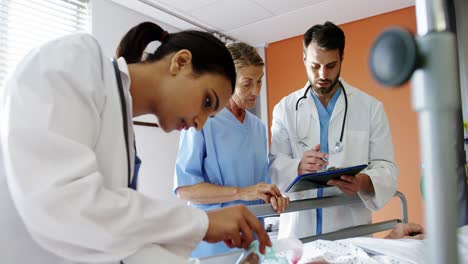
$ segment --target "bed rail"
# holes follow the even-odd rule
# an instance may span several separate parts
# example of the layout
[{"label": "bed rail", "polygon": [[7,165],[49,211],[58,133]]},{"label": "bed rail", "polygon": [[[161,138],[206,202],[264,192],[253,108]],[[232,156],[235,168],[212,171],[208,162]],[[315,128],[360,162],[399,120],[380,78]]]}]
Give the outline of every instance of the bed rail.
[{"label": "bed rail", "polygon": [[[304,242],[310,242],[318,239],[335,240],[360,236],[364,236],[391,229],[397,224],[403,222],[407,224],[408,220],[407,203],[406,198],[403,193],[397,191],[394,195],[394,197],[398,197],[401,203],[402,217],[401,219],[396,219],[370,224],[351,227],[328,233],[308,237],[300,238]],[[344,194],[342,195],[292,201],[283,213],[295,212],[299,211],[343,205],[354,204],[362,202],[358,195],[349,196]],[[279,214],[273,210],[270,204],[262,204],[258,205],[247,206],[251,212],[258,217],[265,217],[278,216]]]},{"label": "bed rail", "polygon": [[[343,205],[353,204],[361,202],[361,200],[358,195],[349,196],[345,195],[339,195],[337,196],[333,196],[318,198],[314,198],[292,201],[289,204],[283,213],[287,213],[300,211],[334,206]],[[260,204],[248,206],[248,208],[255,216],[260,217],[265,217],[278,216],[279,214],[274,210],[272,208],[270,204]]]},{"label": "bed rail", "polygon": [[[391,229],[400,222],[408,223],[408,208],[405,195],[398,191],[392,196],[400,198],[401,208],[402,219],[396,219],[365,225],[355,226],[324,234],[300,238],[302,242],[310,242],[318,239],[335,240],[360,236],[365,236]],[[340,205],[346,205],[350,204],[361,203],[361,198],[356,194],[351,196],[343,194],[341,195],[292,201],[283,213],[287,213],[335,206]],[[280,215],[268,204],[261,204],[248,206],[248,207],[251,212],[258,217],[270,217]]]},{"label": "bed rail", "polygon": [[[287,213],[320,208],[330,207],[334,206],[361,203],[361,200],[357,194],[352,196],[345,195],[332,196],[319,198],[314,198],[292,201],[290,203],[286,209],[283,213]],[[247,206],[248,208],[255,216],[260,217],[265,217],[278,216],[279,214],[274,210],[272,208],[270,204],[260,204],[258,205]],[[401,221],[407,223],[408,221],[407,203],[406,198],[403,193],[397,191],[394,195],[394,197],[398,197],[400,199],[402,212],[402,217]]]},{"label": "bed rail", "polygon": [[399,219],[395,219],[381,222],[364,225],[357,226],[346,228],[333,232],[326,233],[321,235],[317,235],[303,238],[299,239],[304,243],[310,242],[321,239],[324,240],[336,240],[356,237],[365,236],[375,233],[391,229],[397,224],[403,221]]},{"label": "bed rail", "polygon": [[[401,219],[394,219],[370,224],[351,227],[319,235],[301,238],[299,239],[304,243],[311,242],[319,239],[326,240],[336,240],[369,235],[375,233],[391,229],[397,224],[403,222],[407,223],[408,221],[407,203],[406,198],[403,193],[397,191],[394,195],[394,197],[398,197],[401,203],[402,217]],[[362,202],[358,195],[349,196],[347,195],[339,195],[337,196],[323,197],[292,201],[283,213],[287,213],[342,205],[354,204]],[[243,251],[239,250],[237,251],[231,252],[210,257],[202,258],[200,260],[202,264],[227,263],[234,263],[239,258]],[[271,208],[271,204],[261,204],[246,207],[257,217],[267,217],[278,216],[279,214]]]}]

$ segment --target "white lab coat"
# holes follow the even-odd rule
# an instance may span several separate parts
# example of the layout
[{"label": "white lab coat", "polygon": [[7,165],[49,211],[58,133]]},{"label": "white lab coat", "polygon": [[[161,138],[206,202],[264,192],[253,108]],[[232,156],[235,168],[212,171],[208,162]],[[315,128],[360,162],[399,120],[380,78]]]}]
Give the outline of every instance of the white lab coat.
[{"label": "white lab coat", "polygon": [[[0,174],[0,201],[2,234],[0,240],[2,259],[14,264],[33,263],[119,263],[121,259],[125,263],[186,263],[189,254],[206,233],[208,226],[208,217],[202,210],[151,199],[142,194],[127,188],[127,159],[123,128],[123,121],[129,126],[129,140],[130,150],[133,154],[133,132],[131,126],[131,96],[127,85],[124,89],[126,94],[127,118],[123,119],[114,69],[109,58],[105,58],[95,39],[88,34],[77,34],[53,41],[31,52],[20,64],[7,83],[0,102],[0,113],[1,145],[4,157],[2,161],[5,173]],[[134,160],[132,155],[130,167],[133,173]],[[168,177],[171,175],[159,175],[155,177]]]},{"label": "white lab coat", "polygon": [[[343,152],[331,153],[340,137],[345,107],[344,95],[341,93],[336,103],[329,125],[328,143],[330,152],[329,159],[329,166],[342,167],[370,163],[369,167],[363,172],[369,175],[375,188],[375,195],[359,192],[363,204],[332,207],[323,209],[322,232],[325,233],[352,226],[371,223],[371,210],[377,210],[384,206],[396,191],[397,183],[398,169],[394,162],[393,145],[389,124],[381,102],[346,83],[341,79],[348,98],[348,109],[346,123],[343,138]],[[309,147],[314,147],[320,143],[320,126],[318,113],[313,99],[309,93],[306,99],[301,100],[299,107],[298,124],[296,129],[296,115],[295,106],[298,99],[303,95],[309,84],[308,82],[304,88],[294,92],[281,100],[274,108],[272,124],[272,141],[270,149],[270,167],[269,172],[273,182],[278,185],[283,192],[297,175],[297,168],[303,153],[304,149],[298,142],[297,129],[302,131],[301,138],[308,136],[304,141]],[[316,234],[316,210],[308,210],[294,213],[283,214],[280,218],[279,237],[304,237]],[[292,200],[317,197],[317,190],[310,190],[288,194]],[[324,196],[343,194],[337,187],[324,188]]]}]

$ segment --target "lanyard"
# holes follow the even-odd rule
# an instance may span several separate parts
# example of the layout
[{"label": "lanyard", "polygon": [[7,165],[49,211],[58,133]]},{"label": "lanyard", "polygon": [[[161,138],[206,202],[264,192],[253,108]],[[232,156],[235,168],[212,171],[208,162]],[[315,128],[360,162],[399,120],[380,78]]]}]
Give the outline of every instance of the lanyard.
[{"label": "lanyard", "polygon": [[127,186],[130,186],[131,173],[130,164],[131,166],[130,160],[128,137],[128,130],[127,121],[126,123],[127,117],[126,102],[125,100],[123,87],[121,77],[118,65],[116,60],[112,59],[113,64],[115,72],[117,83],[119,91],[119,95],[121,104],[122,115],[124,135],[125,139],[126,152],[127,156]]}]

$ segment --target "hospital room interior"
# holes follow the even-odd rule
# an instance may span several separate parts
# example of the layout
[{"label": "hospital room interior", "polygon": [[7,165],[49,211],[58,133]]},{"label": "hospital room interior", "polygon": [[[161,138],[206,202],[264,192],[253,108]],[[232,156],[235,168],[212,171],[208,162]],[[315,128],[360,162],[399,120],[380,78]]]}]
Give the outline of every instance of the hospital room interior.
[{"label": "hospital room interior", "polygon": [[[367,263],[468,263],[468,154],[468,52],[468,1],[426,0],[181,0],[0,0],[0,13],[0,166],[1,200],[13,201],[14,207],[0,201],[1,223],[22,222],[41,249],[66,263]],[[253,47],[262,60],[258,94],[255,105],[244,115],[256,117],[265,129],[266,151],[270,164],[266,169],[268,186],[277,185],[281,194],[289,203],[280,214],[270,203],[261,203],[246,206],[261,222],[273,245],[272,249],[261,255],[258,243],[209,255],[181,254],[187,262],[158,259],[130,258],[145,245],[132,241],[132,247],[119,252],[117,246],[93,259],[93,254],[101,249],[82,246],[75,253],[72,242],[47,242],[28,217],[27,206],[22,206],[22,194],[26,190],[14,177],[20,170],[14,168],[12,160],[25,149],[16,150],[9,139],[14,127],[23,125],[9,114],[10,96],[17,96],[14,92],[2,92],[21,84],[18,80],[6,81],[25,55],[51,40],[79,32],[91,34],[97,42],[105,58],[113,58],[123,36],[133,27],[143,22],[151,22],[160,26],[170,36],[180,31],[195,30],[209,33],[227,46],[241,42]],[[321,160],[333,165],[335,155],[349,152],[350,161],[317,172],[327,172],[363,165],[353,176],[377,166],[395,180],[395,186],[385,191],[386,198],[380,202],[380,186],[374,182],[373,195],[359,192],[347,194],[326,183],[320,187],[310,187],[299,172],[284,185],[275,181],[284,171],[276,153],[283,145],[274,140],[277,124],[292,124],[292,131],[302,126],[297,119],[303,102],[318,98],[310,90],[304,33],[314,25],[324,25],[328,20],[343,31],[345,38],[344,52],[340,60],[339,78],[335,83],[342,91],[336,105],[345,97],[346,102],[344,120],[326,132],[335,129],[340,138],[327,139],[331,153]],[[194,134],[196,129],[182,125],[180,131],[164,132],[154,115],[146,114],[133,118],[135,150],[142,162],[138,174],[138,192],[150,199],[179,208],[193,206],[181,193],[179,171],[190,172],[183,169],[181,154],[192,152],[193,145],[183,146],[190,130]],[[280,231],[285,215],[314,210],[314,234],[304,231],[305,237],[285,236]],[[35,256],[31,253],[28,260],[13,261],[15,250],[9,250],[9,243],[17,238],[12,228],[1,242],[0,257],[3,263],[31,263]],[[362,144],[363,150],[346,149],[349,141],[341,139],[349,134],[368,133],[376,138]],[[367,108],[368,100],[372,100],[371,121],[363,121],[368,128],[361,129],[354,109]],[[359,216],[361,208],[349,214],[327,213],[326,208],[339,207],[348,210],[359,206],[369,212],[369,219]],[[409,223],[422,228],[392,240],[396,228]],[[385,148],[391,149],[388,155],[361,160],[356,153],[371,153]],[[149,43],[143,53],[154,53],[165,40],[165,34],[160,40]],[[294,194],[295,187],[298,192],[317,188],[317,195],[312,198]],[[372,132],[374,115],[387,125]],[[16,208],[20,214],[14,220],[7,219],[7,215]],[[365,95],[365,100],[354,105],[354,94]],[[303,87],[297,98],[292,101],[284,100]],[[163,246],[164,252],[178,252],[173,245]],[[35,252],[18,243],[18,252]],[[284,104],[286,108],[283,118],[277,116]],[[121,66],[120,61],[115,58],[113,67]],[[322,133],[322,119],[316,135]],[[58,235],[49,237],[53,241],[61,239]],[[129,157],[127,170],[133,170]],[[300,143],[303,139],[289,138]],[[205,122],[215,121],[217,115]],[[145,241],[156,245],[160,242]]]}]

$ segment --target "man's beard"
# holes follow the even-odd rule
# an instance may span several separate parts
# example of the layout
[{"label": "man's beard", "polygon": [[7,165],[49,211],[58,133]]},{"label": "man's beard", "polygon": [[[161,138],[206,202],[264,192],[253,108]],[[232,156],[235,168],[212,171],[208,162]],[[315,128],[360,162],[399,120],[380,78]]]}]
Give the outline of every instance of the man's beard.
[{"label": "man's beard", "polygon": [[314,92],[318,95],[325,95],[330,93],[338,82],[339,81],[340,73],[341,72],[339,72],[334,80],[330,82],[330,80],[323,80],[330,83],[330,85],[325,87],[318,87],[311,83],[312,88]]}]

